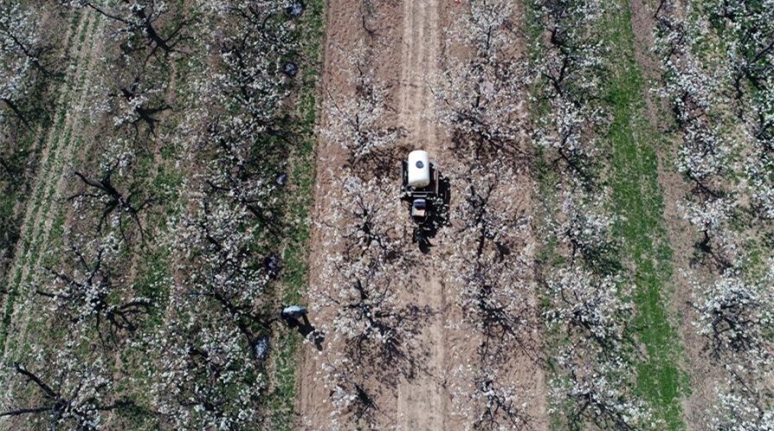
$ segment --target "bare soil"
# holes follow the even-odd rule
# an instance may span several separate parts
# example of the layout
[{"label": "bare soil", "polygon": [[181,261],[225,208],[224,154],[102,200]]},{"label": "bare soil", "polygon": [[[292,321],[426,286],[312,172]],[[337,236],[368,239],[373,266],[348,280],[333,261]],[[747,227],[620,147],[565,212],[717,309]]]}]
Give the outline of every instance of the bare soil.
[{"label": "bare soil", "polygon": [[[409,142],[416,148],[426,149],[429,153],[442,160],[443,156],[439,143],[439,138],[435,120],[435,101],[428,84],[438,72],[441,47],[440,20],[441,16],[440,0],[414,1],[403,1],[402,26],[403,32],[400,49],[400,77],[398,117],[400,125],[407,129]],[[397,428],[403,430],[436,430],[447,429],[446,420],[448,416],[449,400],[440,377],[445,369],[448,345],[444,328],[445,306],[445,288],[434,268],[430,268],[423,283],[411,289],[401,290],[407,302],[413,300],[421,306],[427,305],[440,312],[432,317],[420,338],[420,344],[429,347],[425,373],[410,382],[404,381],[398,386],[397,403]],[[433,253],[442,252],[436,247]]]}]

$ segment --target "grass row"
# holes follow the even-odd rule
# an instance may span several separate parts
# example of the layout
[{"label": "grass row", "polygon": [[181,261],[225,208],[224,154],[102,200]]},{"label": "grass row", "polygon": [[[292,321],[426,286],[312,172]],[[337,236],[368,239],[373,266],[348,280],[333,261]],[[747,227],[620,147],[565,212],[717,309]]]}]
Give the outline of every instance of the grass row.
[{"label": "grass row", "polygon": [[[301,296],[306,289],[308,278],[308,246],[310,229],[309,214],[312,205],[316,172],[315,167],[315,138],[317,86],[320,75],[324,21],[324,0],[311,0],[308,4],[301,30],[300,39],[303,43],[304,66],[298,104],[299,132],[303,138],[291,155],[292,164],[291,181],[294,187],[288,200],[288,217],[294,227],[289,233],[289,242],[284,254],[285,266],[281,299],[283,304],[297,304],[301,302]],[[295,332],[283,331],[276,341],[276,354],[274,360],[274,389],[269,402],[273,415],[273,422],[278,430],[287,431],[294,429],[296,396],[298,360],[300,355],[301,337]]]},{"label": "grass row", "polygon": [[606,103],[612,115],[607,141],[610,147],[611,167],[612,210],[619,216],[614,232],[621,240],[621,263],[633,268],[634,300],[637,313],[634,334],[648,353],[637,364],[637,393],[651,404],[657,417],[663,420],[669,430],[680,430],[685,428],[680,399],[687,391],[684,372],[679,368],[682,352],[678,335],[672,325],[668,305],[671,292],[672,274],[672,254],[664,226],[662,192],[658,182],[658,159],[656,151],[661,139],[647,118],[645,102],[646,90],[643,76],[634,57],[635,45],[631,12],[628,2],[618,1],[618,10],[609,10],[603,23],[603,34],[609,48],[610,79],[607,84]]},{"label": "grass row", "polygon": [[[69,74],[58,89],[54,90],[51,97],[58,102],[54,107],[55,115],[51,123],[44,122],[37,133],[36,152],[41,155],[47,153],[47,158],[42,161],[36,174],[38,179],[29,200],[23,209],[26,214],[22,231],[25,235],[20,238],[19,254],[15,257],[15,261],[7,276],[8,294],[6,299],[0,336],[0,355],[4,355],[9,347],[8,333],[16,301],[22,285],[31,279],[32,272],[40,260],[42,249],[49,245],[44,237],[46,230],[45,223],[35,225],[38,219],[45,221],[52,217],[56,225],[50,227],[54,231],[59,231],[64,220],[58,212],[61,202],[55,201],[54,196],[65,166],[64,153],[70,146],[72,142],[73,127],[65,128],[65,122],[68,112],[68,102],[75,88],[84,83],[85,75]],[[90,19],[76,13],[71,23],[71,32],[64,49],[72,47],[76,36],[79,44],[70,51],[77,53],[74,59],[76,65],[89,58],[82,54],[86,36],[96,30],[98,20],[84,24],[80,33],[76,31],[80,23],[80,19]],[[29,271],[26,278],[23,277],[25,268]],[[44,148],[50,137],[49,147]],[[72,70],[79,70],[76,66]]]},{"label": "grass row", "polygon": [[[677,332],[672,325],[669,311],[672,277],[672,254],[664,225],[662,192],[658,182],[659,165],[656,151],[662,140],[647,117],[645,80],[635,57],[635,43],[631,9],[628,2],[621,1],[609,5],[598,29],[608,50],[605,63],[608,74],[601,91],[602,103],[611,116],[612,121],[603,140],[605,160],[601,161],[610,169],[607,180],[612,190],[610,212],[618,217],[613,231],[621,246],[616,257],[624,268],[630,268],[635,288],[633,299],[637,313],[632,334],[646,354],[633,353],[629,360],[634,361],[637,372],[635,395],[650,404],[657,419],[662,420],[668,430],[686,429],[680,400],[688,392],[687,375],[680,368],[682,350]],[[552,199],[558,179],[552,167],[542,163],[543,157],[538,153],[536,172],[541,199],[541,210],[547,218],[556,211],[558,203]],[[542,28],[539,24],[533,8],[527,8],[527,33],[533,41],[530,45],[530,57],[535,61],[541,61]],[[538,263],[547,270],[563,263],[562,257],[555,252],[555,238],[548,234],[549,242],[541,245]],[[537,100],[529,109],[536,118],[549,107]],[[547,334],[551,344],[559,345],[565,341],[561,333]],[[551,419],[552,429],[561,429],[563,422],[560,411]],[[547,301],[543,307],[551,307]]]},{"label": "grass row", "polygon": [[[73,70],[84,70],[83,73],[71,75],[66,87],[60,109],[57,113],[58,119],[49,136],[53,137],[48,148],[49,154],[44,168],[39,175],[40,181],[35,196],[35,207],[31,217],[27,222],[27,238],[32,237],[31,241],[25,238],[24,246],[30,245],[28,251],[22,255],[25,259],[20,261],[15,289],[19,291],[32,282],[36,273],[42,265],[54,267],[58,261],[57,245],[62,244],[62,238],[56,234],[62,232],[65,218],[63,196],[56,196],[73,153],[83,143],[77,132],[82,129],[83,119],[72,122],[69,126],[65,126],[65,120],[71,105],[68,101],[73,97],[77,97],[77,93],[72,94],[74,89],[82,88],[86,79],[86,68],[77,67]],[[87,20],[78,39],[76,66],[89,61],[90,56],[82,54],[86,40],[90,41],[100,22],[99,17],[93,14],[86,18]],[[16,341],[26,343],[24,334],[18,334]],[[51,223],[50,229],[45,228],[50,219]],[[24,269],[28,270],[26,276],[22,279]],[[34,316],[22,316],[29,321]]]}]

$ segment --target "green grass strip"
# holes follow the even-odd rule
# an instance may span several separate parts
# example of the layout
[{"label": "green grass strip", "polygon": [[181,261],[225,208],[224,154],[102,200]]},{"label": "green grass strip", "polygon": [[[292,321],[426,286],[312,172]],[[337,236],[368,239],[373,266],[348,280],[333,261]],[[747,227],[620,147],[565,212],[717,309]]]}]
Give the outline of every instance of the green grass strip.
[{"label": "green grass strip", "polygon": [[[306,290],[308,278],[308,246],[310,230],[308,220],[313,198],[315,175],[315,137],[314,132],[316,121],[316,95],[320,64],[324,25],[324,0],[319,0],[308,1],[300,36],[303,46],[303,66],[298,111],[300,132],[303,138],[292,154],[292,170],[290,179],[294,187],[290,201],[288,219],[299,221],[289,233],[289,243],[284,255],[285,265],[283,281],[284,290],[281,294],[283,304],[296,304],[301,302],[301,294]],[[271,398],[269,402],[273,418],[273,424],[278,431],[290,431],[295,428],[296,420],[295,410],[296,400],[296,376],[301,338],[296,331],[282,331],[275,343],[275,374],[273,378],[275,383]]]},{"label": "green grass strip", "polygon": [[612,162],[611,182],[613,210],[623,218],[616,223],[616,232],[623,244],[621,249],[622,261],[633,265],[635,288],[634,299],[637,311],[634,333],[647,352],[646,358],[637,363],[637,394],[651,404],[657,417],[663,420],[669,430],[685,430],[681,401],[687,387],[684,383],[685,374],[678,366],[682,351],[676,331],[671,325],[667,307],[673,270],[671,264],[672,252],[668,243],[662,214],[663,199],[658,181],[658,160],[656,152],[659,137],[646,117],[644,80],[634,57],[635,45],[629,3],[619,2],[620,10],[610,10],[604,23],[604,38],[611,51],[609,55],[611,68],[606,97],[613,119],[608,135]]}]

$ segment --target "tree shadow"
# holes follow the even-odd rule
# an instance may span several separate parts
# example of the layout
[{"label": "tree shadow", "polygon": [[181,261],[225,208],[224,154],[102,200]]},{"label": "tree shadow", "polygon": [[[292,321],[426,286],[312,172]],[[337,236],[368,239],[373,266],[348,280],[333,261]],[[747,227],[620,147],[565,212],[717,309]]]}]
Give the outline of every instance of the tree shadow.
[{"label": "tree shadow", "polygon": [[427,306],[408,305],[392,312],[391,318],[396,319],[384,328],[382,336],[378,338],[368,337],[361,337],[351,340],[345,348],[347,355],[362,366],[363,370],[376,377],[381,384],[388,388],[397,388],[402,380],[411,381],[424,374],[430,374],[425,361],[430,349],[421,343],[417,338],[436,312]]},{"label": "tree shadow", "polygon": [[296,328],[301,335],[305,338],[308,338],[311,333],[313,341],[318,351],[324,350],[322,344],[325,338],[323,333],[317,330],[315,326],[311,324],[306,315],[305,315],[300,319],[292,318],[284,319],[290,328]]},{"label": "tree shadow", "polygon": [[690,260],[691,267],[703,266],[720,274],[733,267],[731,258],[723,254],[722,247],[714,242],[715,238],[705,230],[702,239],[695,242],[693,246],[694,250],[693,255]]}]

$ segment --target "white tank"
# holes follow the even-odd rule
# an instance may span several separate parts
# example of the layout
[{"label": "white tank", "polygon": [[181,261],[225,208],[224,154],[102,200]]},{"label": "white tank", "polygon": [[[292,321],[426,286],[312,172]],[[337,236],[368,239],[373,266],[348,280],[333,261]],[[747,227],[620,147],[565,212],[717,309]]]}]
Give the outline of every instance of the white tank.
[{"label": "white tank", "polygon": [[408,154],[408,186],[415,188],[422,188],[428,186],[430,183],[430,167],[429,156],[427,152],[422,150],[414,150]]}]

